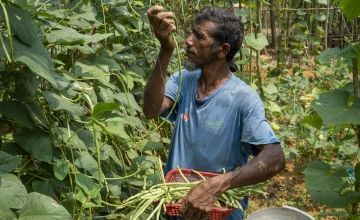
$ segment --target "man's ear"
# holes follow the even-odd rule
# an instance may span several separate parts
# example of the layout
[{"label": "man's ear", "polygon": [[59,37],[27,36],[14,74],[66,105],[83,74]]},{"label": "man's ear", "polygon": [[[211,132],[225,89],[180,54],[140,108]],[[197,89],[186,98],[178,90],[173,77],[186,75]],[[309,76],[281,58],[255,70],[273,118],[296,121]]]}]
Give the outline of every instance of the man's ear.
[{"label": "man's ear", "polygon": [[218,52],[217,54],[218,58],[222,59],[226,58],[226,57],[230,50],[230,45],[227,43],[226,43],[222,44],[222,45],[218,47]]}]

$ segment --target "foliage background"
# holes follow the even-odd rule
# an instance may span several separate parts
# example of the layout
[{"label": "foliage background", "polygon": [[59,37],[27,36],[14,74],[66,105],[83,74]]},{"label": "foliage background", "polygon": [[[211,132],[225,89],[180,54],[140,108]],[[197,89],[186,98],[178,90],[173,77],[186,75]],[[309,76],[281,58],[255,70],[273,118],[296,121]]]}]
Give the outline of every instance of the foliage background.
[{"label": "foliage background", "polygon": [[[335,214],[339,213],[347,218],[356,218],[359,200],[359,159],[360,161],[359,104],[356,89],[354,61],[359,59],[359,3],[353,0],[333,1],[320,0],[246,1],[171,1],[85,0],[66,1],[50,0],[14,0],[0,2],[1,31],[0,70],[0,219],[87,219],[96,218],[117,219],[126,218],[129,210],[117,210],[117,206],[126,198],[160,181],[158,157],[165,161],[170,141],[172,124],[163,119],[147,120],[142,113],[141,105],[144,86],[156,58],[159,45],[150,30],[145,11],[152,5],[161,4],[177,14],[178,32],[176,36],[180,46],[189,29],[192,17],[200,8],[210,5],[228,7],[239,2],[242,7],[233,11],[244,19],[247,33],[241,53],[237,54],[236,62],[240,68],[238,75],[259,91],[264,100],[269,120],[280,137],[288,159],[301,171],[313,160],[320,159],[325,162],[313,162],[305,171],[308,189],[314,199],[336,209]],[[330,38],[329,20],[332,16],[333,31],[349,31],[338,38]],[[168,74],[178,70],[178,60],[173,59]],[[273,34],[268,32],[273,20],[277,22]],[[271,19],[269,11],[276,12],[276,19]],[[335,185],[327,186],[326,183],[336,181]],[[330,14],[330,8],[338,8]],[[300,209],[302,204],[296,204]]]}]

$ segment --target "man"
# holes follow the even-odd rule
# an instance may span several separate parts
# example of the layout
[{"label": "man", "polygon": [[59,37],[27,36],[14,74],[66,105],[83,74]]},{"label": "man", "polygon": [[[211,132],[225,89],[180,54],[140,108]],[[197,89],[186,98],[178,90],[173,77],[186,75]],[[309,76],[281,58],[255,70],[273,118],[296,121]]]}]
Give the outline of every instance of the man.
[{"label": "man", "polygon": [[[284,155],[278,140],[274,134],[265,118],[263,105],[257,93],[242,81],[231,73],[230,66],[236,53],[240,48],[243,36],[243,28],[238,18],[229,12],[216,8],[206,8],[200,11],[195,21],[195,25],[186,40],[186,70],[183,70],[180,78],[180,74],[174,74],[165,85],[166,72],[174,47],[172,34],[176,29],[174,20],[176,16],[171,12],[165,12],[161,6],[153,6],[147,12],[150,24],[161,46],[157,61],[153,71],[148,80],[144,94],[144,114],[149,118],[153,118],[162,114],[166,115],[175,104],[176,110],[173,115],[176,119],[169,157],[166,166],[166,171],[179,167],[219,173],[226,172],[201,183],[194,187],[182,201],[181,209],[187,219],[201,219],[206,218],[219,195],[229,189],[254,184],[268,179],[284,169]],[[243,219],[242,213],[238,211],[232,213],[228,219]],[[177,101],[177,96],[180,80],[182,80],[180,96]],[[247,162],[249,155],[256,155],[253,159]],[[248,200],[243,200],[242,205],[246,208]]]}]

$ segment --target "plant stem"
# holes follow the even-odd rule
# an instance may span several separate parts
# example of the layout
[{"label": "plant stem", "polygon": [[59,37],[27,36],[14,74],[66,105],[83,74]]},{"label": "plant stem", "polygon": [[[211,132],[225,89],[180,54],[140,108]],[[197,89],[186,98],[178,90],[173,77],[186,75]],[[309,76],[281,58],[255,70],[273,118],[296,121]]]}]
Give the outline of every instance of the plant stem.
[{"label": "plant stem", "polygon": [[356,99],[360,99],[360,90],[359,77],[358,62],[357,58],[352,58],[352,67],[353,77],[353,81],[354,95]]},{"label": "plant stem", "polygon": [[[10,24],[9,18],[7,12],[7,11],[4,4],[0,1],[1,7],[2,7],[5,19],[7,31],[8,33],[9,42],[10,46],[10,54],[8,54],[8,55],[10,59],[9,61],[12,62],[14,59],[14,46],[13,42],[11,29]],[[4,47],[5,49],[6,51],[6,47]]]}]

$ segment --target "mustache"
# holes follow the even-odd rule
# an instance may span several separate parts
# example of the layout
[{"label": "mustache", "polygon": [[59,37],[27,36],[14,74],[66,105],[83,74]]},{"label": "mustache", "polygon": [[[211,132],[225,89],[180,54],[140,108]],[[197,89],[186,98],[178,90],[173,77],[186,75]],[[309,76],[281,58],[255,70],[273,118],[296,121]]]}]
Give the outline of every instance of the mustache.
[{"label": "mustache", "polygon": [[185,47],[184,49],[185,53],[191,54],[195,54],[196,53],[189,48],[190,47]]}]

